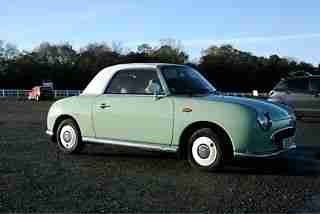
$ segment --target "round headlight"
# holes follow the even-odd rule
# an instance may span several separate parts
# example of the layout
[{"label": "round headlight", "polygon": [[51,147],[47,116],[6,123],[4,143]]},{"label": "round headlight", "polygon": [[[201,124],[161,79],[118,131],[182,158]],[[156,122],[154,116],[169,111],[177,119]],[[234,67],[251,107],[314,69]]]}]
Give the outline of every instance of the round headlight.
[{"label": "round headlight", "polygon": [[272,125],[272,122],[268,113],[263,113],[265,114],[260,114],[257,119],[258,123],[262,130],[266,131],[270,129]]}]

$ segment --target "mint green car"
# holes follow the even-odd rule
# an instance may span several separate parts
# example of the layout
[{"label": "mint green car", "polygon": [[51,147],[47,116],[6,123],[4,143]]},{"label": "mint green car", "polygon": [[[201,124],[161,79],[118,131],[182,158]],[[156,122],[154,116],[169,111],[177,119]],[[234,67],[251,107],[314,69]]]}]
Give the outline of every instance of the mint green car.
[{"label": "mint green car", "polygon": [[181,157],[186,158],[193,167],[203,170],[211,171],[219,168],[227,161],[232,159],[236,156],[263,157],[273,156],[295,148],[294,136],[296,127],[295,116],[282,107],[266,101],[220,95],[216,90],[199,72],[188,66],[168,64],[150,64],[125,64],[108,67],[99,72],[88,85],[81,95],[60,100],[54,103],[49,110],[47,118],[47,134],[51,135],[52,140],[57,143],[59,149],[65,153],[78,153],[86,143],[94,143],[107,144],[170,152],[176,152]]}]

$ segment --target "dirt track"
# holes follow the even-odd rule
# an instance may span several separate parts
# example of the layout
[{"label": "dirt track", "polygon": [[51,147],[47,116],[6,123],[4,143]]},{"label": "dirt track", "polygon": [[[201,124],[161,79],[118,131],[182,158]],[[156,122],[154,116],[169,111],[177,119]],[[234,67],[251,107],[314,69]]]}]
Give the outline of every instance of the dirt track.
[{"label": "dirt track", "polygon": [[23,101],[10,101],[0,100],[0,212],[156,212],[289,212],[303,212],[320,211],[320,125],[317,121],[299,122],[297,136],[298,150],[273,160],[242,159],[234,162],[218,173],[205,173],[192,170],[185,161],[178,161],[174,155],[153,153],[134,149],[129,149],[106,146],[89,145],[80,155],[68,156],[59,153],[44,133],[46,114],[51,103],[46,102],[38,103]]}]

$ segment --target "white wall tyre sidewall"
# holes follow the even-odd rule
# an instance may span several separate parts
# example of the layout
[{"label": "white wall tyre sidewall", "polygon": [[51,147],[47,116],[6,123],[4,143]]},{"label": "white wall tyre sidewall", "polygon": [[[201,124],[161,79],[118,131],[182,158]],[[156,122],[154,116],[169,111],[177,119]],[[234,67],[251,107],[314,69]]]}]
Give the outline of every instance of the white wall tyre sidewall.
[{"label": "white wall tyre sidewall", "polygon": [[[192,156],[196,164],[197,164],[202,167],[209,167],[213,164],[214,164],[217,159],[218,151],[216,146],[216,142],[210,138],[205,136],[200,136],[193,141],[192,148]],[[202,156],[198,153],[200,152],[201,154],[201,150],[207,150],[203,153],[207,153],[205,155],[201,157]]]},{"label": "white wall tyre sidewall", "polygon": [[[80,151],[84,148],[84,143],[82,142],[80,129],[76,122],[72,119],[68,118],[68,119],[63,120],[59,125],[55,134],[56,139],[58,148],[64,153],[68,154],[81,152]],[[67,134],[69,137],[65,138]]]},{"label": "white wall tyre sidewall", "polygon": [[77,137],[77,132],[75,129],[75,128],[68,124],[65,124],[61,129],[59,134],[59,138],[61,146],[66,150],[73,150],[74,148],[77,144],[78,136]]}]

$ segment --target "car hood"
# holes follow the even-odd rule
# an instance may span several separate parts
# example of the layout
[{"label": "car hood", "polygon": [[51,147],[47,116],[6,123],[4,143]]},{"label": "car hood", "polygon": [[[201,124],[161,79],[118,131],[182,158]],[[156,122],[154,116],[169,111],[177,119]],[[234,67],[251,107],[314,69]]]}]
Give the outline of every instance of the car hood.
[{"label": "car hood", "polygon": [[260,100],[247,98],[230,96],[214,95],[208,95],[210,96],[201,97],[201,99],[204,99],[208,101],[219,102],[230,103],[239,105],[255,110],[258,114],[269,113],[270,116],[272,120],[280,120],[289,118],[290,116],[289,112],[284,108],[267,101]]}]

